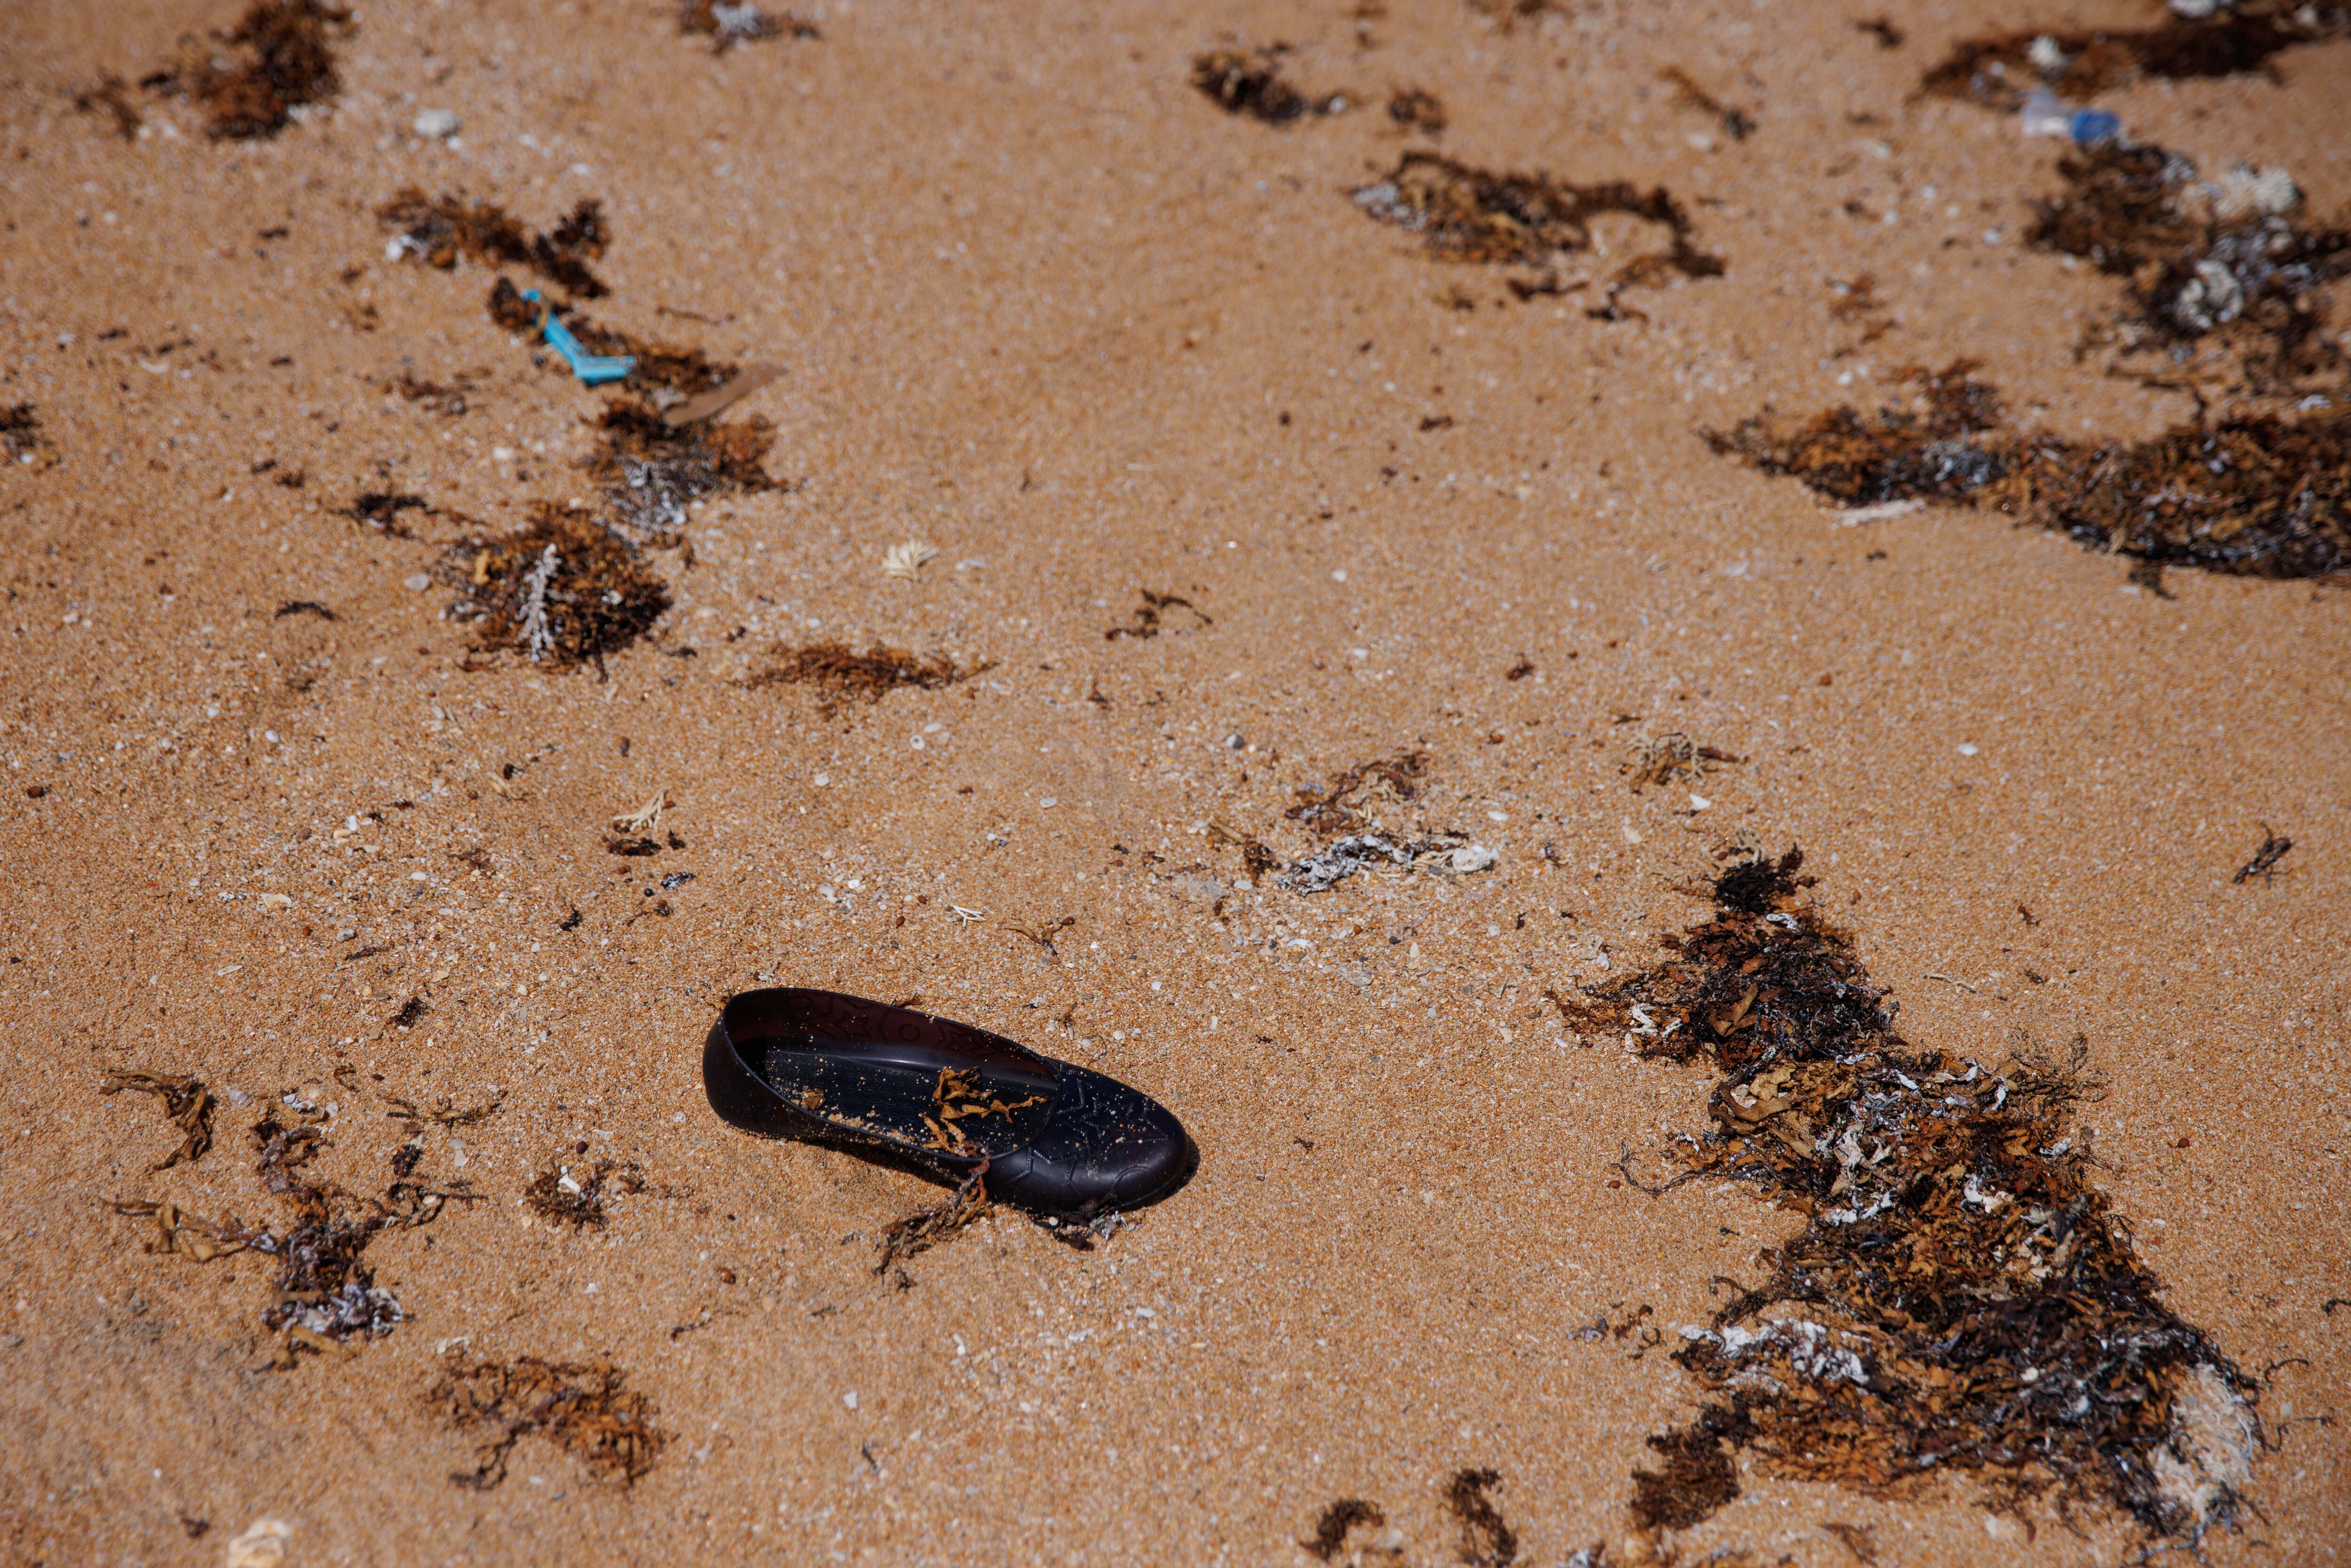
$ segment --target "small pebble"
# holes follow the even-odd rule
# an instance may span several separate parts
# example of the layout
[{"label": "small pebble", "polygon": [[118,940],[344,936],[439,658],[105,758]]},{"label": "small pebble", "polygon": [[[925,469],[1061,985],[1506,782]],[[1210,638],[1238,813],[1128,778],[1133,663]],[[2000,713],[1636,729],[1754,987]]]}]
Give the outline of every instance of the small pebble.
[{"label": "small pebble", "polygon": [[455,111],[445,109],[430,109],[418,112],[413,122],[413,131],[419,138],[440,139],[454,136],[460,128],[460,119]]},{"label": "small pebble", "polygon": [[403,580],[403,586],[412,591],[420,592],[427,591],[432,586],[432,580],[428,574],[420,572],[412,575]]}]

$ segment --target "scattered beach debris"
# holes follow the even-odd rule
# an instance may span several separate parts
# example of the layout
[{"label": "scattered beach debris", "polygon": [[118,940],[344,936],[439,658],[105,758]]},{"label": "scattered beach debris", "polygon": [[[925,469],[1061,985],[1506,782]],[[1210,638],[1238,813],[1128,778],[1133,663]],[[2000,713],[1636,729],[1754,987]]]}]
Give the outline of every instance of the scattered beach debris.
[{"label": "scattered beach debris", "polygon": [[1242,115],[1273,125],[1287,125],[1307,117],[1342,112],[1349,106],[1345,93],[1334,93],[1321,99],[1309,98],[1281,77],[1280,62],[1290,51],[1289,46],[1277,44],[1249,53],[1233,49],[1211,50],[1194,57],[1190,78],[1193,86],[1229,113]]},{"label": "scattered beach debris", "polygon": [[1130,624],[1107,629],[1104,633],[1105,641],[1155,638],[1163,632],[1181,629],[1171,623],[1171,612],[1180,609],[1190,616],[1193,629],[1214,624],[1212,619],[1188,599],[1170,593],[1161,593],[1146,589],[1137,589],[1141,602],[1132,613]]},{"label": "scattered beach debris", "polygon": [[630,1486],[650,1471],[671,1436],[655,1426],[658,1411],[645,1394],[627,1388],[625,1374],[607,1360],[555,1364],[532,1355],[504,1363],[475,1358],[465,1347],[449,1352],[442,1375],[427,1395],[427,1405],[459,1431],[486,1434],[472,1470],[451,1472],[452,1481],[475,1490],[492,1490],[506,1479],[510,1452],[524,1437],[542,1437],[574,1457],[597,1479]]},{"label": "scattered beach debris", "polygon": [[340,618],[332,609],[319,601],[303,600],[284,601],[276,610],[273,619],[281,620],[292,615],[308,615],[329,622],[338,622]]},{"label": "scattered beach debris", "polygon": [[2036,87],[2027,97],[2020,111],[2020,130],[2026,137],[2064,137],[2085,148],[2119,140],[2122,123],[2113,111],[2073,107],[2045,87]]},{"label": "scattered beach debris", "polygon": [[962,1179],[947,1197],[886,1226],[881,1233],[879,1255],[872,1271],[877,1279],[889,1273],[893,1267],[931,1249],[985,1216],[990,1207],[984,1183],[988,1158],[983,1150],[979,1166]]},{"label": "scattered beach debris", "polygon": [[571,305],[558,301],[537,301],[503,275],[494,281],[486,303],[489,316],[500,328],[527,336],[538,331],[543,312],[562,323],[576,344],[589,356],[633,360],[633,367],[619,381],[619,390],[640,395],[662,411],[665,423],[683,424],[711,416],[779,373],[777,367],[762,365],[747,368],[709,359],[700,349],[645,339],[599,325]]},{"label": "scattered beach debris", "polygon": [[1491,1469],[1465,1469],[1456,1471],[1447,1486],[1446,1505],[1460,1528],[1458,1560],[1467,1568],[1509,1568],[1517,1562],[1519,1542],[1516,1534],[1508,1525],[1489,1494],[1502,1482],[1499,1472]]},{"label": "scattered beach debris", "polygon": [[[1721,276],[1723,261],[1695,247],[1691,221],[1662,185],[1645,193],[1625,181],[1575,186],[1541,174],[1493,174],[1429,152],[1406,152],[1387,176],[1353,192],[1353,202],[1370,217],[1421,235],[1427,253],[1446,261],[1526,266],[1546,269],[1544,280],[1530,286],[1531,292],[1565,292],[1558,269],[1568,256],[1593,250],[1592,220],[1608,213],[1626,214],[1665,227],[1671,240],[1666,250],[1635,258],[1617,270],[1607,286],[1610,298],[1624,287]],[[1605,305],[1592,314],[1609,314]]]},{"label": "scattered beach debris", "polygon": [[617,1204],[622,1197],[644,1193],[650,1186],[637,1163],[600,1158],[579,1174],[561,1163],[538,1176],[523,1192],[524,1207],[546,1222],[568,1224],[575,1229],[603,1229],[609,1221],[608,1205]]},{"label": "scattered beach debris", "polygon": [[384,259],[394,262],[413,257],[442,270],[453,268],[461,256],[482,263],[527,267],[581,298],[599,298],[609,292],[586,264],[603,256],[611,236],[600,200],[583,197],[552,229],[532,235],[501,206],[456,193],[430,197],[419,187],[404,188],[377,210],[378,221],[390,234]]},{"label": "scattered beach debris", "polygon": [[837,642],[822,642],[790,649],[778,645],[766,666],[747,679],[746,685],[753,689],[780,685],[801,685],[818,687],[820,708],[829,715],[848,701],[877,703],[891,691],[907,688],[932,690],[954,686],[997,666],[993,659],[964,666],[950,653],[924,655],[875,643],[862,654]]},{"label": "scattered beach debris", "polygon": [[937,558],[941,552],[935,547],[924,542],[910,539],[890,547],[883,558],[882,568],[884,577],[912,581],[917,580],[921,568]]},{"label": "scattered beach debris", "polygon": [[1297,1542],[1299,1546],[1322,1563],[1332,1563],[1347,1547],[1351,1536],[1358,1528],[1378,1530],[1386,1524],[1386,1516],[1377,1505],[1364,1499],[1338,1499],[1325,1507],[1318,1520],[1312,1536]]},{"label": "scattered beach debris", "polygon": [[115,1213],[133,1218],[152,1218],[157,1233],[141,1246],[150,1254],[182,1255],[200,1263],[246,1249],[248,1228],[229,1218],[211,1225],[195,1219],[169,1201],[137,1200],[110,1204]]},{"label": "scattered beach debris", "polygon": [[2083,30],[2023,30],[1962,40],[1921,78],[1921,91],[2014,111],[2035,86],[2077,101],[2117,89],[2142,76],[2171,80],[2215,78],[2272,69],[2271,58],[2286,48],[2343,36],[2351,16],[2338,5],[2296,6],[2270,0],[2247,0],[2199,17],[2174,16],[2150,27]]},{"label": "scattered beach debris", "polygon": [[188,1075],[159,1074],[127,1069],[110,1069],[98,1090],[103,1097],[128,1091],[160,1097],[168,1121],[183,1134],[181,1145],[149,1169],[156,1173],[183,1162],[193,1163],[212,1147],[216,1100],[203,1080]]},{"label": "scattered beach debris", "polygon": [[1385,108],[1390,122],[1405,131],[1417,131],[1432,137],[1439,136],[1447,127],[1448,118],[1444,105],[1436,94],[1421,89],[1398,89],[1392,93]]},{"label": "scattered beach debris", "polygon": [[2130,304],[2120,328],[2124,351],[2160,351],[2176,377],[2180,346],[2210,337],[2219,352],[2241,356],[2248,391],[2260,395],[2294,399],[2309,378],[2341,369],[2343,348],[2326,329],[2325,303],[2317,291],[2351,272],[2351,228],[2304,225],[2302,193],[2283,170],[2237,165],[2214,181],[2200,181],[2193,162],[2159,146],[2105,144],[2070,154],[2058,164],[2066,189],[2039,203],[2028,242],[2037,248],[2079,257],[2124,284]]},{"label": "scattered beach debris", "polygon": [[446,612],[450,619],[478,628],[477,651],[519,650],[531,661],[565,668],[602,661],[644,634],[671,603],[665,584],[643,565],[630,541],[594,517],[541,501],[531,522],[499,539],[462,539],[442,557],[435,569],[435,580],[463,594]]},{"label": "scattered beach debris", "polygon": [[590,354],[543,302],[541,293],[534,288],[522,291],[522,301],[538,310],[538,325],[543,340],[563,358],[574,374],[584,385],[597,385],[623,379],[636,367],[634,356],[622,355],[606,356]]},{"label": "scattered beach debris", "polygon": [[1717,764],[1738,765],[1745,758],[1711,746],[1700,745],[1678,730],[1655,738],[1642,738],[1633,758],[1625,767],[1635,793],[1646,786],[1670,784],[1679,780],[1701,780]]},{"label": "scattered beach debris", "polygon": [[0,449],[11,459],[26,465],[35,461],[37,450],[43,444],[36,406],[30,402],[21,402],[0,407]]},{"label": "scattered beach debris", "polygon": [[1276,879],[1280,886],[1306,896],[1321,893],[1359,872],[1395,867],[1423,873],[1469,874],[1491,869],[1498,858],[1494,850],[1470,841],[1466,835],[1449,834],[1397,843],[1373,833],[1343,838],[1290,864]]},{"label": "scattered beach debris", "polygon": [[2231,877],[2232,883],[2241,884],[2257,875],[2266,882],[2273,882],[2276,865],[2294,847],[2294,839],[2278,834],[2263,822],[2264,838],[2252,855]]},{"label": "scattered beach debris", "polygon": [[1664,942],[1671,956],[1594,992],[1573,1019],[1585,1033],[1619,1034],[1638,1056],[1710,1065],[1719,1075],[1708,1131],[1678,1141],[1679,1176],[1654,1188],[1619,1163],[1626,1180],[1656,1194],[1698,1176],[1742,1181],[1805,1221],[1801,1233],[1761,1255],[1769,1277],[1735,1295],[1707,1326],[1685,1326],[1676,1359],[1707,1396],[1693,1420],[1649,1439],[1657,1468],[1635,1474],[1632,1517],[1651,1534],[1694,1525],[1740,1493],[1740,1469],[1877,1490],[1912,1475],[1970,1473],[2009,1511],[2037,1496],[2119,1506],[2152,1536],[2190,1540],[2236,1518],[2260,1432],[2254,1385],[2200,1332],[2168,1310],[2110,1198],[2090,1184],[2090,1151],[2066,1125],[2072,1106],[2097,1092],[2081,1039],[2061,1054],[2023,1040],[1996,1071],[1903,1038],[1844,934],[1805,899],[1801,850],[1739,861],[1715,879],[1713,917]]},{"label": "scattered beach debris", "polygon": [[1251,878],[1259,878],[1280,869],[1283,863],[1278,853],[1257,838],[1219,820],[1211,820],[1207,826],[1207,835],[1214,843],[1237,847],[1241,851],[1245,868]]},{"label": "scattered beach debris", "polygon": [[306,110],[334,98],[340,87],[333,44],[353,30],[349,10],[317,0],[254,0],[235,26],[209,39],[184,37],[171,65],[141,80],[142,88],[191,99],[207,110],[207,133],[217,139],[249,140],[274,137]]},{"label": "scattered beach debris", "polygon": [[673,543],[684,534],[689,503],[719,493],[754,493],[778,488],[760,463],[774,438],[774,424],[756,413],[742,422],[670,424],[653,402],[622,396],[610,399],[595,424],[601,434],[601,447],[587,464],[588,472],[601,488],[620,526],[643,543],[658,548]]},{"label": "scattered beach debris", "polygon": [[684,35],[710,37],[713,53],[722,54],[740,44],[787,37],[799,41],[822,37],[819,25],[787,12],[776,17],[750,0],[683,0],[679,7],[680,32]]}]

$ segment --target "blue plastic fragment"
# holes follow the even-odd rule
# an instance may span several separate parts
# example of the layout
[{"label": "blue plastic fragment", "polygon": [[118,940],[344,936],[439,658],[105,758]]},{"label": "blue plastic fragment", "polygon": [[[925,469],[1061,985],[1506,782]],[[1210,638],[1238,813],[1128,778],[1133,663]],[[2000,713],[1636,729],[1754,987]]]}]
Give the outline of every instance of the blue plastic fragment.
[{"label": "blue plastic fragment", "polygon": [[2069,128],[2072,140],[2079,146],[2087,147],[2118,139],[2121,127],[2118,116],[2110,111],[2100,110],[2081,110],[2072,115]]},{"label": "blue plastic fragment", "polygon": [[[589,354],[566,327],[548,309],[543,313],[542,330],[545,340],[567,360],[578,378],[585,384],[593,385],[622,379],[636,366],[634,356],[597,356]],[[521,298],[536,306],[543,301],[538,289],[525,289]]]}]

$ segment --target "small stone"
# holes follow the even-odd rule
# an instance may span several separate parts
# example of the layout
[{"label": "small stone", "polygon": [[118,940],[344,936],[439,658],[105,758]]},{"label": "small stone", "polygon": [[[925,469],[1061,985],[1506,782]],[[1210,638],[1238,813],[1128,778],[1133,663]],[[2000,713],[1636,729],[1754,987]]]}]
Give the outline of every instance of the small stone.
[{"label": "small stone", "polygon": [[445,109],[428,109],[418,112],[412,127],[418,137],[428,139],[443,139],[455,136],[460,128],[460,119],[455,111]]},{"label": "small stone", "polygon": [[428,573],[419,572],[403,579],[403,586],[412,591],[420,592],[427,591],[432,586],[432,580]]}]

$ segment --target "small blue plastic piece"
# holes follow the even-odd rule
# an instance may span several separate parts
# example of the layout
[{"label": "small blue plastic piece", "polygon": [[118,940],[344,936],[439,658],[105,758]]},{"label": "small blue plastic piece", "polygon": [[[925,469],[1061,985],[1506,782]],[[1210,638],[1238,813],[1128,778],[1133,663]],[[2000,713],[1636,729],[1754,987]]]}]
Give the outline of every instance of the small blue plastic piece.
[{"label": "small blue plastic piece", "polygon": [[2072,115],[2069,127],[2072,139],[2078,146],[2087,147],[2118,139],[2121,127],[2118,116],[2110,111],[2100,110],[2081,110]]},{"label": "small blue plastic piece", "polygon": [[[545,340],[566,359],[580,380],[585,384],[595,385],[625,378],[636,365],[634,356],[595,356],[588,353],[578,340],[554,315],[550,308],[543,313],[542,329]],[[538,289],[523,290],[522,298],[535,305],[543,303]]]}]

